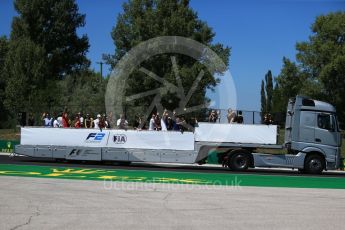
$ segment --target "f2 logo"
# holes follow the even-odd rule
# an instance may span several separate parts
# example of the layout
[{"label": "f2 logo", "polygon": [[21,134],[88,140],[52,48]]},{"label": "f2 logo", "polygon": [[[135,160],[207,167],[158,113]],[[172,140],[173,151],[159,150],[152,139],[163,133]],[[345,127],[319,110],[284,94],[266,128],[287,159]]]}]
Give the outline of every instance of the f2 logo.
[{"label": "f2 logo", "polygon": [[104,139],[105,133],[89,133],[89,134],[86,139],[86,142],[98,142],[102,141],[103,137]]}]

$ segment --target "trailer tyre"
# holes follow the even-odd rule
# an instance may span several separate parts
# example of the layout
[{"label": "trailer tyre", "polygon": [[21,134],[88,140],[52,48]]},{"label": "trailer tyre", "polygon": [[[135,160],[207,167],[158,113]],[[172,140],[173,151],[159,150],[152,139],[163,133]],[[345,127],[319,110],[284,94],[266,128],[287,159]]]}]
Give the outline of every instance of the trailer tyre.
[{"label": "trailer tyre", "polygon": [[311,174],[321,174],[325,167],[324,165],[325,165],[323,157],[319,156],[321,155],[314,154],[307,156],[307,157],[305,161],[304,168],[305,172]]},{"label": "trailer tyre", "polygon": [[229,153],[231,154],[229,158],[228,164],[229,168],[235,171],[243,171],[247,170],[250,164],[250,157],[248,153],[241,151],[236,151],[233,153]]}]

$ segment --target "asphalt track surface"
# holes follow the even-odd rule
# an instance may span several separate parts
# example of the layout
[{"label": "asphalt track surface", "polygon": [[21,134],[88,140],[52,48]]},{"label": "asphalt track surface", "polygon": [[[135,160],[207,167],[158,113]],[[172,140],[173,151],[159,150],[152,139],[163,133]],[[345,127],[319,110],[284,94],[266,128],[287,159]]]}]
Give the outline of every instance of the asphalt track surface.
[{"label": "asphalt track surface", "polygon": [[[244,172],[239,172],[231,171],[227,168],[216,166],[204,165],[200,165],[192,164],[194,165],[178,164],[138,163],[133,163],[127,166],[125,166],[115,162],[75,161],[67,161],[57,162],[53,159],[45,158],[39,158],[20,156],[10,157],[7,155],[0,155],[0,164],[30,165],[35,166],[69,167],[83,168],[104,169],[111,169],[134,170],[156,171],[179,172],[188,172],[195,173],[199,172],[208,173],[224,173],[226,172],[230,174],[247,174],[279,176],[311,176],[315,177],[315,175],[302,174],[296,170],[284,169],[259,169],[261,168],[249,169]],[[341,177],[345,178],[345,171],[325,171],[319,176],[326,177]]]},{"label": "asphalt track surface", "polygon": [[269,229],[304,230],[344,229],[345,221],[343,217],[345,205],[345,195],[343,190],[335,189],[273,188],[216,186],[212,187],[188,185],[180,185],[175,189],[166,184],[132,183],[114,183],[114,187],[105,186],[102,181],[45,179],[28,177],[2,176],[0,180],[0,229],[22,230],[31,229],[137,229],[152,230],[167,229],[171,230],[184,229],[208,230],[213,229],[252,229],[265,230]]},{"label": "asphalt track surface", "polygon": [[[234,186],[187,184],[108,181],[85,180],[48,178],[8,176],[0,176],[0,229],[112,229],[224,229],[324,229],[343,229],[345,222],[343,217],[345,196],[344,189],[280,187]],[[30,171],[40,168],[41,171],[50,171],[51,167],[61,168],[65,167],[79,169],[106,169],[110,171],[114,171],[117,176],[136,174],[143,176],[150,174],[158,175],[162,174],[186,174],[192,179],[194,174],[200,174],[204,173],[203,178],[224,174],[226,178],[231,177],[248,178],[243,183],[259,177],[270,178],[284,183],[288,180],[297,181],[330,181],[344,181],[345,176],[344,172],[327,172],[317,178],[304,178],[298,176],[304,175],[292,170],[252,169],[242,175],[217,166],[211,166],[135,163],[129,166],[122,166],[108,163],[94,162],[56,162],[51,159],[20,157],[11,158],[5,155],[0,155],[0,167],[9,169],[26,168]]]}]

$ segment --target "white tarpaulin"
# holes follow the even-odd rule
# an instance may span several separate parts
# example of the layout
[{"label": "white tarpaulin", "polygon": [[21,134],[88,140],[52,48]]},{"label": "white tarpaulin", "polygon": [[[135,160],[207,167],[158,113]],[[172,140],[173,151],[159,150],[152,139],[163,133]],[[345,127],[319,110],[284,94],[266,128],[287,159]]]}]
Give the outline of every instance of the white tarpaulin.
[{"label": "white tarpaulin", "polygon": [[239,124],[232,124],[198,123],[199,127],[195,128],[195,141],[214,142],[220,142],[243,143],[268,144],[277,144],[277,125],[261,125]]},{"label": "white tarpaulin", "polygon": [[121,130],[111,130],[108,143],[108,147],[134,148],[149,149],[159,149],[182,150],[194,150],[194,134],[190,132],[185,132],[182,134],[181,132],[165,131],[143,131],[127,130],[129,131]]},{"label": "white tarpaulin", "polygon": [[97,129],[79,129],[47,128],[34,128],[21,128],[21,144],[26,145],[73,146],[96,147],[134,148],[147,149],[159,149],[182,150],[194,150],[194,137],[193,133],[187,132],[182,133],[178,132],[153,131],[115,130],[104,130],[101,132]]}]

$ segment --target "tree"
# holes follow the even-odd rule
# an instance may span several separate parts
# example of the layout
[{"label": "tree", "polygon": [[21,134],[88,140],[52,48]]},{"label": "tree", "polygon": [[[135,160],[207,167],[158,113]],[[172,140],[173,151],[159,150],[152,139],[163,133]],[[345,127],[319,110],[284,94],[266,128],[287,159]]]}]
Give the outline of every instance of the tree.
[{"label": "tree", "polygon": [[62,104],[67,108],[69,112],[75,113],[80,112],[84,113],[88,113],[92,116],[105,112],[104,95],[107,79],[104,79],[100,76],[101,75],[89,70],[84,70],[78,74],[70,75],[66,76],[59,84],[61,90],[63,95],[65,95],[61,100],[61,105],[57,106],[59,107],[53,110],[58,112]]},{"label": "tree", "polygon": [[272,104],[273,88],[273,80],[271,71],[269,70],[265,76],[266,84],[266,109],[269,114],[272,110]]},{"label": "tree", "polygon": [[297,55],[297,59],[301,65],[302,69],[307,75],[309,84],[303,84],[306,88],[310,95],[319,99],[325,100],[330,102],[336,106],[340,118],[342,122],[345,122],[345,50],[345,12],[337,12],[317,17],[311,27],[313,34],[310,36],[308,41],[297,43],[296,48],[298,52]]},{"label": "tree", "polygon": [[266,104],[266,99],[265,84],[263,79],[261,82],[261,118],[263,122],[264,116],[264,115],[267,111]]},{"label": "tree", "polygon": [[45,101],[46,93],[50,93],[47,89],[47,83],[44,79],[47,73],[45,58],[45,53],[43,48],[37,45],[28,39],[23,38],[15,41],[11,41],[10,44],[8,53],[7,53],[2,75],[6,81],[5,98],[4,102],[7,109],[14,112],[30,111],[40,108],[41,103]]},{"label": "tree", "polygon": [[[111,33],[115,46],[115,54],[104,57],[113,69],[118,62],[128,51],[141,42],[159,36],[181,36],[191,38],[212,48],[223,60],[226,65],[228,65],[230,53],[230,49],[220,44],[211,44],[215,34],[209,26],[198,18],[196,13],[190,8],[188,0],[133,0],[123,4],[123,8],[124,12],[118,15],[116,24]],[[205,67],[199,62],[190,57],[178,54],[163,54],[153,57],[141,64],[145,68],[175,85],[178,85],[175,78],[174,69],[174,64],[171,60],[171,56],[175,56],[175,61],[182,83],[185,92],[189,90],[201,70],[205,70]],[[142,72],[135,69],[127,80],[126,95],[132,95],[154,89],[160,87],[159,83],[152,79]],[[204,71],[205,73],[188,105],[189,106],[204,104],[207,99],[205,95],[207,88],[213,89],[220,81],[214,75],[215,73]],[[179,105],[179,99],[175,93],[168,93],[161,100],[164,107],[173,110]],[[149,105],[153,97],[145,97],[131,103],[126,106],[132,108],[139,107],[138,111],[131,111],[134,113],[141,111]]]},{"label": "tree", "polygon": [[276,83],[273,94],[273,112],[285,112],[286,108],[286,104],[290,97],[294,97],[302,92],[301,91],[306,79],[305,74],[303,74],[298,66],[287,58],[283,56],[283,66],[279,75],[275,79],[275,83]]},{"label": "tree", "polygon": [[273,81],[272,74],[270,70],[268,70],[268,71],[265,75],[265,80],[266,81],[262,80],[261,85],[261,118],[263,121],[265,113],[271,113],[272,111],[272,106],[273,88]]},{"label": "tree", "polygon": [[78,7],[74,0],[16,0],[13,4],[19,15],[13,18],[11,35],[9,42],[9,48],[4,63],[2,77],[6,82],[6,88],[4,91],[4,103],[6,107],[13,115],[17,112],[27,112],[46,111],[50,110],[53,105],[60,104],[61,95],[58,82],[69,74],[77,74],[89,66],[89,62],[86,57],[86,53],[89,47],[87,35],[80,37],[76,34],[77,27],[84,26],[85,16],[78,13]]},{"label": "tree", "polygon": [[78,13],[78,7],[74,0],[16,0],[14,3],[15,8],[19,15],[14,18],[12,23],[11,40],[17,40],[23,38],[27,38],[37,45],[41,46],[44,51],[49,75],[45,78],[53,79],[62,78],[65,74],[69,74],[89,66],[89,62],[86,56],[89,46],[88,39],[86,35],[78,37],[76,29],[85,25],[85,15]]},{"label": "tree", "polygon": [[8,51],[8,46],[9,46],[7,38],[5,36],[1,36],[0,39],[0,112],[0,127],[4,127],[2,125],[7,118],[8,111],[6,111],[3,103],[5,98],[5,92],[6,82],[4,78],[4,76],[2,76],[5,59],[6,55]]}]

